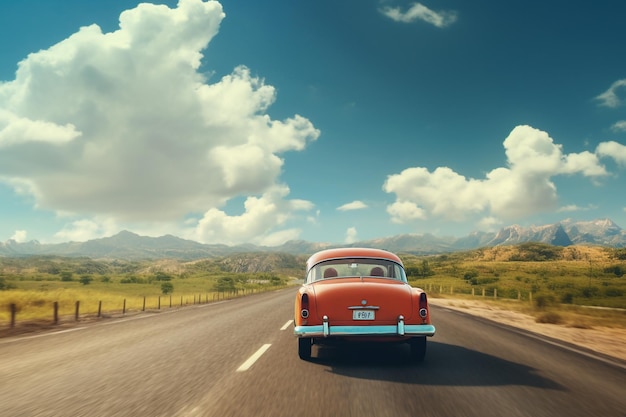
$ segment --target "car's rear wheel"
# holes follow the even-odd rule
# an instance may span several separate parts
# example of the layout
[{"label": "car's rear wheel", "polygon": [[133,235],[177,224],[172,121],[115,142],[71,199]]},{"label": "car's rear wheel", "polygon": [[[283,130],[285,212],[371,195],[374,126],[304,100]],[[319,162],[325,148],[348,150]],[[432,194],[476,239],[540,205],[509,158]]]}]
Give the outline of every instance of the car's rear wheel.
[{"label": "car's rear wheel", "polygon": [[410,350],[410,357],[413,362],[423,362],[426,353],[427,341],[426,337],[417,337],[409,340]]},{"label": "car's rear wheel", "polygon": [[307,360],[311,358],[312,344],[312,339],[310,338],[298,338],[298,352],[300,359]]}]

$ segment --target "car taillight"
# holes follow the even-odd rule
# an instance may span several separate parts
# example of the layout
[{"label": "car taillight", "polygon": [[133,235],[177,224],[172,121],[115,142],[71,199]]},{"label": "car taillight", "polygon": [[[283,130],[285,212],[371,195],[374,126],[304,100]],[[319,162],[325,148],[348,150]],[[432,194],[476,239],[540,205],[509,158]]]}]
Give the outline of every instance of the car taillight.
[{"label": "car taillight", "polygon": [[308,293],[307,295],[306,293],[302,295],[301,302],[301,309],[300,314],[302,318],[306,320],[309,316],[309,302]]},{"label": "car taillight", "polygon": [[428,306],[426,293],[421,293],[420,295],[419,308],[419,313],[420,317],[424,320],[426,320],[428,316]]}]

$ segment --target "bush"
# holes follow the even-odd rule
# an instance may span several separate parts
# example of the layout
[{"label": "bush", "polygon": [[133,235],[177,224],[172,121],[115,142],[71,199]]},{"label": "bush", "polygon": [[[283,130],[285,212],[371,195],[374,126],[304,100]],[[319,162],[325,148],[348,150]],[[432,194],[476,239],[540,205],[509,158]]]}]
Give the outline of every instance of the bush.
[{"label": "bush", "polygon": [[80,283],[84,285],[86,285],[90,284],[93,279],[91,276],[87,275],[82,275],[79,280]]},{"label": "bush", "polygon": [[571,304],[573,303],[574,295],[571,293],[566,293],[561,296],[561,303],[566,304]]},{"label": "bush", "polygon": [[626,272],[626,270],[620,265],[613,265],[602,269],[606,273],[611,273],[618,277],[622,277]]},{"label": "bush", "polygon": [[463,279],[467,281],[469,281],[478,277],[478,272],[474,270],[466,272],[463,276]]},{"label": "bush", "polygon": [[144,279],[136,277],[137,276],[129,276],[129,277],[121,279],[120,282],[122,284],[131,284],[129,283],[143,284],[147,282]]},{"label": "bush", "polygon": [[581,295],[586,298],[590,298],[595,296],[599,294],[599,290],[597,287],[593,287],[589,286],[590,287],[585,287],[581,289]]},{"label": "bush", "polygon": [[170,282],[163,282],[161,285],[161,290],[164,295],[166,295],[172,293],[173,293],[174,288],[172,283]]},{"label": "bush", "polygon": [[534,298],[534,303],[537,308],[542,309],[546,308],[552,305],[553,305],[555,300],[553,295],[542,294],[538,295]]},{"label": "bush", "polygon": [[73,279],[73,273],[69,271],[64,271],[60,273],[61,279],[61,281],[66,282],[71,282]]},{"label": "bush", "polygon": [[155,274],[154,279],[157,281],[171,281],[172,277],[169,275],[161,271],[160,271]]},{"label": "bush", "polygon": [[561,324],[563,321],[563,319],[558,313],[554,312],[545,312],[540,315],[536,318],[536,322],[540,323],[557,324]]},{"label": "bush", "polygon": [[220,277],[217,281],[214,286],[215,291],[221,292],[234,291],[235,289],[235,283],[232,277]]},{"label": "bush", "polygon": [[608,297],[620,297],[624,295],[624,293],[621,289],[612,287],[605,289],[605,295]]},{"label": "bush", "polygon": [[15,286],[7,282],[6,281],[4,277],[0,277],[0,291],[7,290],[15,288]]}]

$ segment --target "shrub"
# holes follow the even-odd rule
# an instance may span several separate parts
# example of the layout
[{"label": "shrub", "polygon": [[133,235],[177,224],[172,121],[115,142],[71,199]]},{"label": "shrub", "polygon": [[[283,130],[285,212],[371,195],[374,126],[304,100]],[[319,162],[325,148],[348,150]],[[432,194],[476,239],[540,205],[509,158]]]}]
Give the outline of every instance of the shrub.
[{"label": "shrub", "polygon": [[618,288],[611,287],[605,289],[605,295],[608,297],[620,297],[624,295],[624,291]]},{"label": "shrub", "polygon": [[558,313],[554,312],[545,312],[540,315],[536,318],[536,322],[541,323],[556,324],[560,324],[563,322],[563,318]]},{"label": "shrub", "polygon": [[555,300],[553,295],[543,294],[538,294],[534,299],[535,306],[540,309],[543,309],[548,307],[553,304]]},{"label": "shrub", "polygon": [[161,271],[160,271],[156,273],[154,279],[157,281],[171,281],[172,277],[169,275]]},{"label": "shrub", "polygon": [[64,271],[60,273],[61,281],[66,282],[71,282],[73,279],[73,273],[69,271]]},{"label": "shrub", "polygon": [[469,281],[478,277],[478,272],[474,270],[466,272],[463,276],[463,279],[467,281]]},{"label": "shrub", "polygon": [[90,284],[93,279],[91,276],[87,275],[82,275],[79,280],[80,283],[84,285],[86,285]]},{"label": "shrub", "polygon": [[4,277],[0,277],[0,291],[7,290],[15,288],[16,287],[12,284],[7,282],[6,281]]},{"label": "shrub", "polygon": [[566,304],[571,304],[573,303],[574,295],[571,293],[566,293],[561,296],[561,303]]},{"label": "shrub", "polygon": [[622,277],[626,272],[626,270],[620,265],[611,265],[613,266],[606,267],[602,270],[606,273],[611,273],[618,277]]},{"label": "shrub", "polygon": [[161,285],[161,290],[164,295],[166,295],[172,293],[173,293],[174,288],[172,283],[170,282],[163,282]]},{"label": "shrub", "polygon": [[581,289],[581,295],[586,298],[590,298],[599,294],[599,290],[597,287],[593,287],[589,286],[590,287],[585,287]]},{"label": "shrub", "polygon": [[232,277],[220,277],[217,281],[214,286],[215,291],[222,292],[230,291],[234,291],[235,289],[235,285],[234,281]]}]

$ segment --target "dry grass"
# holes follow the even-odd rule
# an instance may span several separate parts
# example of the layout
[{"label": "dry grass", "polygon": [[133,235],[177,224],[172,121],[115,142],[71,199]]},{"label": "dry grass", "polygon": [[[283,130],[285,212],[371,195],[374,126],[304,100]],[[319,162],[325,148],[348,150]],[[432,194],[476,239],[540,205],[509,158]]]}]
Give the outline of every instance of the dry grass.
[{"label": "dry grass", "polygon": [[441,294],[430,295],[430,298],[443,298],[451,301],[454,306],[464,309],[472,308],[465,302],[477,302],[489,309],[518,312],[535,318],[538,323],[544,323],[557,324],[572,328],[589,329],[596,327],[600,327],[620,329],[626,329],[626,310],[619,309],[599,308],[557,304],[543,308],[539,308],[528,302],[520,302],[516,300],[495,299],[479,297],[473,297],[461,294]]}]

